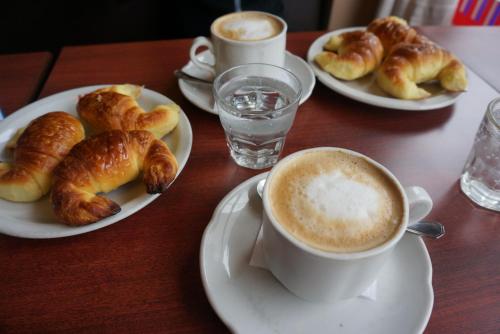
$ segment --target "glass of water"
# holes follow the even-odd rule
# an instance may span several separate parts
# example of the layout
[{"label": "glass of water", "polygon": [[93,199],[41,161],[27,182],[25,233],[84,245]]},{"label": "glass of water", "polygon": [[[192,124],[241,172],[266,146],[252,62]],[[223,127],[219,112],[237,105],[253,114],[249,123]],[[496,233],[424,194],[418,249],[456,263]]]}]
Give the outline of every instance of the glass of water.
[{"label": "glass of water", "polygon": [[470,199],[480,206],[500,212],[500,97],[489,103],[486,113],[481,123],[475,138],[473,146],[465,165],[461,179],[461,189]]},{"label": "glass of water", "polygon": [[272,166],[277,162],[284,145],[285,138],[293,123],[301,95],[301,85],[299,79],[291,72],[283,68],[266,64],[246,64],[229,69],[218,76],[214,81],[213,90],[216,106],[225,134],[230,153],[235,162],[241,166],[254,169],[262,169]]}]

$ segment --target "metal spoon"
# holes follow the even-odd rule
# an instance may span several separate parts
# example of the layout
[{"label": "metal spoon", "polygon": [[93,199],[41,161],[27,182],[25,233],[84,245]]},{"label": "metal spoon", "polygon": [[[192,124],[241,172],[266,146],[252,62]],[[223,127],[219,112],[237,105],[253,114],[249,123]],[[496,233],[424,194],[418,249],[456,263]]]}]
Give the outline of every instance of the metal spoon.
[{"label": "metal spoon", "polygon": [[200,83],[208,84],[212,85],[210,84],[214,83],[210,80],[203,79],[201,78],[195,77],[182,71],[183,70],[175,70],[174,73],[175,77],[179,79],[187,80],[188,81]]},{"label": "metal spoon", "polygon": [[[445,235],[445,228],[441,223],[432,221],[422,221],[412,224],[407,227],[406,232],[435,239],[439,239]],[[265,183],[266,179],[261,179],[258,183],[256,187],[257,192],[262,199],[262,197]]]},{"label": "metal spoon", "polygon": [[445,231],[444,225],[438,222],[422,220],[422,221],[408,225],[406,231],[407,232],[418,235],[428,237],[435,239],[438,239],[444,236],[446,232]]}]

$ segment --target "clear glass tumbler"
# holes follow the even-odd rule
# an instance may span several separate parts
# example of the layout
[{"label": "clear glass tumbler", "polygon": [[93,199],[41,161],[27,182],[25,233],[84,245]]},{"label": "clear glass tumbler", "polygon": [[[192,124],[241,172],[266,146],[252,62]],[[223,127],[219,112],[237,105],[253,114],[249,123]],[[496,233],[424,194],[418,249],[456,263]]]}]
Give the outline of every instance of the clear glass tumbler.
[{"label": "clear glass tumbler", "polygon": [[475,138],[473,146],[466,163],[461,178],[461,189],[471,200],[482,207],[497,211],[500,211],[500,97],[489,103],[486,113],[481,123]]},{"label": "clear glass tumbler", "polygon": [[295,75],[286,69],[272,65],[264,64],[246,64],[229,69],[218,76],[214,81],[213,92],[218,113],[224,130],[230,154],[236,163],[241,166],[254,169],[261,169],[273,166],[277,162],[284,145],[285,138],[293,123],[301,95],[301,83]]}]

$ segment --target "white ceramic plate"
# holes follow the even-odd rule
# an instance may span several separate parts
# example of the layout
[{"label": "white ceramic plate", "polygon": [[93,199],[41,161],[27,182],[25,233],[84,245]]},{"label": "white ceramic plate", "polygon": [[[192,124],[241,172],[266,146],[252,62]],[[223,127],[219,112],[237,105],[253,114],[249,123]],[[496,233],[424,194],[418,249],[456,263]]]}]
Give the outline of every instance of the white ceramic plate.
[{"label": "white ceramic plate", "polygon": [[436,83],[421,85],[426,89],[432,93],[431,97],[420,100],[404,100],[391,97],[380,89],[376,83],[373,73],[362,78],[352,81],[348,81],[337,79],[319,67],[314,61],[314,57],[323,50],[323,46],[331,36],[340,34],[349,31],[365,29],[364,27],[354,27],[333,31],[323,35],[314,41],[308,51],[307,59],[319,81],[338,93],[355,100],[371,105],[393,109],[412,110],[428,110],[442,108],[452,104],[458,99],[460,93],[453,93],[447,92]]},{"label": "white ceramic plate", "polygon": [[[118,214],[104,219],[96,223],[79,227],[70,227],[56,222],[48,196],[31,203],[15,203],[0,199],[0,232],[9,235],[30,238],[52,238],[70,236],[84,233],[104,227],[119,221],[136,212],[157,198],[159,194],[153,195],[147,194],[144,186],[140,181],[136,180],[113,191],[106,195],[121,206],[122,210]],[[99,85],[79,88],[66,91],[44,98],[22,108],[0,122],[0,160],[8,160],[5,151],[5,145],[18,128],[26,126],[30,121],[43,114],[53,111],[65,111],[77,117],[76,106],[78,96],[105,86]],[[177,159],[179,166],[178,176],[186,163],[190,153],[192,144],[192,132],[190,123],[182,109],[179,123],[175,130],[163,138]],[[170,99],[158,93],[148,89],[143,89],[142,95],[137,101],[146,111],[159,104],[172,103]]]},{"label": "white ceramic plate", "polygon": [[[214,102],[212,92],[212,85],[200,83],[179,79],[178,82],[182,94],[192,103],[201,109],[214,114],[218,114],[214,107]],[[309,65],[301,58],[294,55],[287,51],[285,54],[285,63],[284,67],[289,70],[297,76],[301,82],[302,86],[302,96],[299,104],[304,103],[310,96],[315,85],[315,77]],[[213,77],[209,72],[199,68],[190,61],[181,69],[185,72],[195,77],[209,80]],[[214,58],[212,54],[209,50],[205,50],[197,55],[201,61],[213,64]]]},{"label": "white ceramic plate", "polygon": [[407,234],[403,237],[379,275],[377,282],[377,297],[375,301],[364,298],[356,298],[334,304],[316,304],[299,299],[280,284],[268,270],[248,265],[261,223],[262,207],[260,198],[256,192],[256,183],[267,176],[265,172],[244,182],[228,194],[217,207],[210,222],[206,228],[202,239],[200,253],[200,266],[203,285],[211,305],[225,324],[235,333],[354,333],[384,333],[421,333],[425,328],[430,316],[433,304],[432,273],[432,265],[425,245],[419,237]]}]

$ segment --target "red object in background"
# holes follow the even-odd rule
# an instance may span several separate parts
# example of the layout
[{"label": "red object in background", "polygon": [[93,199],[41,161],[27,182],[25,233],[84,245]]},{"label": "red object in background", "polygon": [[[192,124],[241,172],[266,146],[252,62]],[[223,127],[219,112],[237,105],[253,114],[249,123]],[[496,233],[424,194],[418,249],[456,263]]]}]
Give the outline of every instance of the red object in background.
[{"label": "red object in background", "polygon": [[456,9],[452,22],[455,25],[488,25],[492,26],[495,25],[500,26],[500,0],[460,0]]}]

